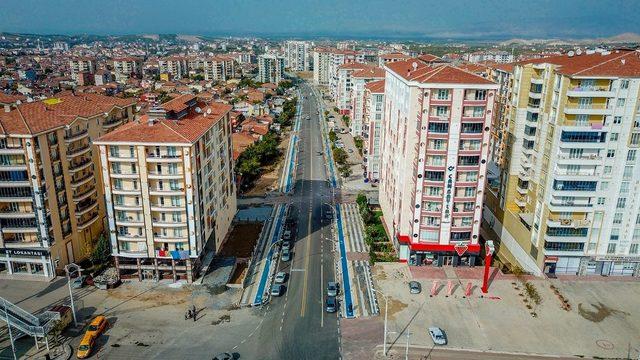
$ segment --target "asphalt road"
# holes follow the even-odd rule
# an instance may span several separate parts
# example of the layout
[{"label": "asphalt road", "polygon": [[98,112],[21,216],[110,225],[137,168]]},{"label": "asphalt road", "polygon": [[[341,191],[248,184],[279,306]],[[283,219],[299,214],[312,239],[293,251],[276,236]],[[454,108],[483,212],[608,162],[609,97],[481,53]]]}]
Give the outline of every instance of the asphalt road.
[{"label": "asphalt road", "polygon": [[[304,83],[301,88],[304,99],[299,99],[302,103],[302,117],[299,137],[295,186],[294,192],[290,197],[291,208],[289,217],[295,219],[295,242],[292,249],[293,255],[291,262],[279,262],[279,270],[289,274],[284,295],[280,297],[273,297],[264,310],[264,320],[256,336],[236,350],[244,359],[246,353],[257,355],[266,359],[338,359],[340,355],[339,345],[338,318],[336,313],[330,314],[325,312],[324,305],[327,282],[335,279],[333,238],[330,221],[323,220],[323,212],[327,211],[332,192],[329,186],[322,149],[320,119],[317,113],[317,104],[309,87]],[[306,115],[310,115],[310,120],[306,120]]]}]

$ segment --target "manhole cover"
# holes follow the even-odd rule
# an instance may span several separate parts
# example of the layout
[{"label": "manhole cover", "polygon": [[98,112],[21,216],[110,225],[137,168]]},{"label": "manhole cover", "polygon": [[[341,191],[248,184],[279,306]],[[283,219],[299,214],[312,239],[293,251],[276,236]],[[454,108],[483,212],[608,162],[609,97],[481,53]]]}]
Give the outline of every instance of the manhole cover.
[{"label": "manhole cover", "polygon": [[596,342],[597,346],[598,346],[603,349],[610,350],[614,348],[614,344],[611,342],[607,340],[597,340]]}]

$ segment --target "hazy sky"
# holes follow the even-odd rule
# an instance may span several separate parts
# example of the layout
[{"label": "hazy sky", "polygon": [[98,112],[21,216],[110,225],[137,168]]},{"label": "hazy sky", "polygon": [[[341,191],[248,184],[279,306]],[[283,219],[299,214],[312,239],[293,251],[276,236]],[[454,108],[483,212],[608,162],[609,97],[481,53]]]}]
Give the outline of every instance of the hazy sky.
[{"label": "hazy sky", "polygon": [[636,0],[363,0],[338,1],[334,0],[71,0],[0,0],[0,31],[57,34],[122,34],[155,33],[256,35],[323,35],[360,36],[368,34],[376,36],[385,34],[461,38],[476,37],[594,37],[609,36],[625,32],[640,32],[640,1]]}]

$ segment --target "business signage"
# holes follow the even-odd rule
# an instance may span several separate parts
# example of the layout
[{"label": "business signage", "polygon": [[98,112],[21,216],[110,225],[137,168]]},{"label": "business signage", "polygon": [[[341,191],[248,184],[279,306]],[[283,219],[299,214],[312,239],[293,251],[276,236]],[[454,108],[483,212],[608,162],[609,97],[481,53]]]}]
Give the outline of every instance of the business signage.
[{"label": "business signage", "polygon": [[445,204],[444,217],[443,221],[447,222],[450,221],[451,213],[451,204],[453,193],[453,184],[455,172],[455,167],[450,165],[447,169],[446,191],[445,194]]},{"label": "business signage", "polygon": [[0,254],[6,254],[12,256],[45,256],[49,254],[49,250],[35,249],[20,249],[4,248],[0,248]]}]

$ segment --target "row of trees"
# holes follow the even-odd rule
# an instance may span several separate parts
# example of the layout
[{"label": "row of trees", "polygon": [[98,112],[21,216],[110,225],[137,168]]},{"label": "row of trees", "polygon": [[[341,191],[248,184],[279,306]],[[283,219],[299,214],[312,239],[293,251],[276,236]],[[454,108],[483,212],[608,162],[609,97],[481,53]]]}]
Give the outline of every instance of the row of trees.
[{"label": "row of trees", "polygon": [[282,154],[278,147],[280,140],[279,135],[271,131],[263,136],[262,139],[247,147],[243,153],[238,158],[236,162],[236,171],[241,177],[242,187],[247,188],[260,176],[264,167],[275,162],[276,159]]},{"label": "row of trees", "polygon": [[293,98],[293,99],[285,101],[283,105],[283,109],[281,113],[275,121],[284,126],[291,126],[296,113],[297,98]]},{"label": "row of trees", "polygon": [[370,248],[369,254],[370,256],[370,263],[373,264],[376,262],[389,262],[398,261],[392,244],[390,243],[383,225],[380,218],[382,216],[381,212],[375,212],[370,209],[367,198],[364,194],[360,193],[356,198],[356,202],[358,206],[359,212],[365,225],[365,241]]},{"label": "row of trees", "polygon": [[334,161],[338,166],[338,170],[343,177],[349,177],[352,173],[351,167],[348,163],[348,155],[344,149],[336,147],[335,143],[338,138],[336,133],[332,129],[329,132],[329,140],[332,142],[331,147]]}]

